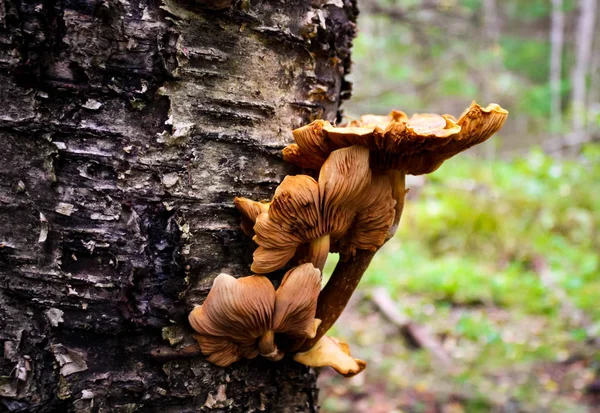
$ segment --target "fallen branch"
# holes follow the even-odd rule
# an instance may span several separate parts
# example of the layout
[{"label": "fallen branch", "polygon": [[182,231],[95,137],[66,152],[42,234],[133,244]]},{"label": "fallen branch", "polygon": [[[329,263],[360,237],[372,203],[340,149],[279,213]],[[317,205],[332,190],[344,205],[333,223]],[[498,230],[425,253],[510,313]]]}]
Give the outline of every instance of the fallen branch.
[{"label": "fallen branch", "polygon": [[391,322],[400,328],[403,335],[413,344],[428,351],[449,370],[454,370],[453,362],[450,356],[445,352],[440,343],[430,331],[425,327],[412,322],[410,318],[399,310],[396,304],[384,288],[377,288],[372,291],[371,297],[372,301],[385,317]]}]

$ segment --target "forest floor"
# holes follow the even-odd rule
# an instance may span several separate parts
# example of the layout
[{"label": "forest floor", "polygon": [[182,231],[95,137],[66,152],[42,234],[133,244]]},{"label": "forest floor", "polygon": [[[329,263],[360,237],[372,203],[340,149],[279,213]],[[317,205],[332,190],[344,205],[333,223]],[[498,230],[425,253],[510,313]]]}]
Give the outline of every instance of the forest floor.
[{"label": "forest floor", "polygon": [[[354,356],[368,361],[367,371],[347,380],[326,369],[320,375],[320,402],[323,413],[498,412],[600,413],[600,236],[600,192],[595,188],[600,177],[600,148],[591,145],[577,161],[556,161],[537,151],[511,162],[453,159],[424,181],[413,180],[398,235],[377,254],[347,309],[330,334],[348,342]],[[329,272],[335,263],[328,262]]]},{"label": "forest floor", "polygon": [[[364,358],[368,364],[367,370],[351,379],[345,379],[329,369],[324,369],[319,377],[320,401],[323,413],[414,413],[513,412],[600,413],[600,373],[597,355],[600,346],[592,342],[581,342],[574,340],[553,360],[536,354],[534,349],[543,338],[551,340],[543,331],[548,327],[539,317],[513,319],[508,312],[496,308],[476,307],[467,308],[459,306],[426,325],[412,325],[426,330],[425,337],[438,343],[439,349],[426,348],[416,342],[406,327],[390,321],[368,295],[362,295],[342,317],[334,334],[349,341],[354,356]],[[505,353],[497,354],[498,348],[486,340],[470,340],[459,337],[464,329],[458,325],[466,319],[482,320],[484,312],[500,328],[506,342],[532,348],[532,354]],[[447,364],[437,351],[443,352],[452,362]],[[448,329],[457,331],[456,337],[447,333]]]}]

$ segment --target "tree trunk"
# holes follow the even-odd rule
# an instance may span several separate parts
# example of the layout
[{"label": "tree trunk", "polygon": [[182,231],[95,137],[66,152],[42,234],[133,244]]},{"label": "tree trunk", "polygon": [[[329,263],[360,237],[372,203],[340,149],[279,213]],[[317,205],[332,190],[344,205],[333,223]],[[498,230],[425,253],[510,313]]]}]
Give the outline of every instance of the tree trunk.
[{"label": "tree trunk", "polygon": [[[490,90],[490,79],[494,79],[496,69],[501,67],[502,63],[499,55],[496,51],[499,46],[500,31],[496,0],[484,0],[482,10],[482,32],[481,41],[483,44],[483,49],[486,50],[491,61],[484,77],[480,83],[480,89],[481,99],[485,102],[489,102],[493,101],[494,91]],[[483,148],[487,161],[493,161],[496,157],[496,146],[492,144],[486,144]]]},{"label": "tree trunk", "polygon": [[[357,10],[353,1],[239,1],[227,8],[229,1],[139,0],[72,1],[0,0],[0,301],[0,411],[59,412],[150,412],[235,411],[311,412],[317,410],[316,373],[288,358],[276,364],[259,358],[222,369],[185,353],[193,342],[186,318],[193,305],[202,302],[217,274],[248,275],[254,244],[241,233],[232,197],[268,198],[290,168],[281,161],[280,149],[291,140],[290,130],[316,118],[336,119],[340,100],[350,93],[344,77],[350,66],[349,54]],[[221,10],[205,10],[203,3],[227,7]]]},{"label": "tree trunk", "polygon": [[551,44],[550,79],[551,103],[551,112],[550,127],[552,134],[559,135],[562,128],[562,110],[561,91],[562,69],[562,60],[564,37],[564,21],[563,0],[552,0],[552,18],[550,38]]},{"label": "tree trunk", "polygon": [[568,142],[569,146],[577,145],[589,140],[586,127],[587,97],[587,78],[589,73],[592,48],[593,43],[594,25],[596,17],[597,0],[579,0],[579,14],[575,44],[576,48],[576,59],[572,77],[573,87],[572,94],[573,130]]},{"label": "tree trunk", "polygon": [[594,34],[590,67],[590,79],[589,83],[587,105],[588,111],[587,127],[591,140],[598,140],[598,132],[600,129],[598,122],[600,118],[600,30],[598,29],[600,26],[600,17],[597,12]]}]

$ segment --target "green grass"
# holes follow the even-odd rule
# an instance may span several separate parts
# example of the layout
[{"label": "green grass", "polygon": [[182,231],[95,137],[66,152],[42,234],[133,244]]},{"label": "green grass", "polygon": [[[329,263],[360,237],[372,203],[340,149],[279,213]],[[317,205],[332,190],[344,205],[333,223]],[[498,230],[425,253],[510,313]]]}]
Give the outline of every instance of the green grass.
[{"label": "green grass", "polygon": [[398,234],[379,254],[365,277],[364,285],[386,285],[392,290],[428,295],[435,300],[464,304],[481,303],[519,309],[527,313],[553,315],[557,307],[556,298],[550,294],[535,269],[535,261],[539,260],[547,265],[553,279],[579,307],[595,319],[600,319],[600,308],[594,301],[600,291],[600,149],[591,145],[582,160],[558,162],[536,150],[527,157],[509,163],[484,161],[461,157],[449,161],[431,176],[416,199],[408,200]]}]

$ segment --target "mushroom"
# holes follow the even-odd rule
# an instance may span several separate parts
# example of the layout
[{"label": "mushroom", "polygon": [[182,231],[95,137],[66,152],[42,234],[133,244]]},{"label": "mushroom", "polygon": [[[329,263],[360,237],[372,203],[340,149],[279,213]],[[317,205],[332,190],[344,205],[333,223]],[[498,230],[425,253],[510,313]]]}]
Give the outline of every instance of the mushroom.
[{"label": "mushroom", "polygon": [[351,225],[343,236],[332,245],[332,251],[340,253],[342,262],[356,255],[357,250],[376,251],[385,243],[389,229],[394,220],[396,203],[391,188],[391,181],[388,175],[374,172],[369,186],[365,188],[358,203],[356,214]]},{"label": "mushroom", "polygon": [[405,174],[418,175],[434,172],[447,159],[475,145],[485,141],[500,129],[506,120],[508,112],[496,104],[490,104],[484,108],[473,102],[457,121],[452,115],[416,114],[409,118],[406,114],[400,111],[393,111],[387,116],[366,115],[344,127],[334,127],[328,121],[319,120],[293,131],[296,144],[288,145],[283,151],[284,159],[305,168],[316,169],[321,167],[331,152],[339,148],[355,145],[363,146],[371,150],[371,164],[374,170],[384,171],[390,176],[396,201],[396,214],[393,226],[389,236],[393,236],[401,215],[405,190]]},{"label": "mushroom", "polygon": [[463,113],[457,121],[452,115],[416,114],[409,118],[404,112],[393,111],[387,116],[363,115],[359,121],[354,121],[345,126],[334,127],[328,121],[317,120],[292,132],[296,143],[287,146],[283,151],[284,159],[305,168],[318,170],[333,150],[354,145],[365,146],[376,155],[375,163],[378,168],[404,170],[407,174],[418,175],[433,172],[448,158],[486,140],[501,128],[507,118],[508,112],[496,104],[491,104],[484,108],[474,102]]},{"label": "mushroom", "polygon": [[[486,140],[501,128],[509,113],[496,104],[491,104],[484,108],[473,102],[457,121],[452,115],[416,114],[410,117],[399,111],[394,111],[387,116],[366,115],[346,126],[334,127],[328,121],[319,120],[293,131],[296,143],[288,146],[283,151],[284,159],[305,168],[317,169],[328,162],[328,156],[341,148],[360,144],[370,151],[370,164],[374,176],[387,176],[391,186],[392,195],[396,202],[393,221],[388,229],[386,240],[393,236],[398,226],[404,204],[406,174],[419,175],[433,172],[447,159],[473,146]],[[320,294],[317,309],[317,318],[322,320],[316,336],[306,342],[302,348],[306,350],[317,343],[340,315],[377,250],[357,248],[348,259],[341,259],[327,284]],[[370,207],[366,212],[374,212]]]},{"label": "mushroom", "polygon": [[351,357],[349,346],[345,343],[340,341],[333,337],[325,336],[320,339],[314,346],[307,351],[294,354],[294,360],[307,366],[314,367],[318,367],[331,366],[339,373],[348,378],[353,376],[363,371],[366,367],[366,362],[362,360]]},{"label": "mushroom", "polygon": [[[369,150],[360,146],[354,146],[333,151],[323,164],[317,181],[308,175],[287,176],[276,190],[273,200],[267,208],[240,198],[236,199],[236,205],[248,219],[256,216],[253,229],[256,235],[252,238],[259,246],[254,253],[254,259],[251,270],[258,274],[269,273],[285,266],[301,246],[308,245],[308,251],[306,260],[313,263],[316,268],[323,269],[332,243],[341,239],[351,226],[357,215],[367,201],[365,197],[365,190],[371,182],[371,172],[369,166]],[[260,208],[268,210],[256,215]]]},{"label": "mushroom", "polygon": [[237,279],[227,274],[221,274],[215,278],[212,288],[203,304],[195,307],[188,317],[191,326],[197,333],[195,337],[208,361],[220,366],[227,366],[243,358],[251,359],[260,354],[271,360],[280,360],[284,353],[276,345],[276,334],[298,340],[314,337],[319,321],[315,319],[316,303],[320,288],[321,274],[310,262],[291,269],[286,273],[277,291],[266,277],[254,275]]},{"label": "mushroom", "polygon": [[237,208],[242,214],[241,228],[245,234],[251,237],[255,235],[253,228],[257,218],[261,213],[268,212],[270,202],[258,202],[242,197],[234,197],[234,203]]}]

